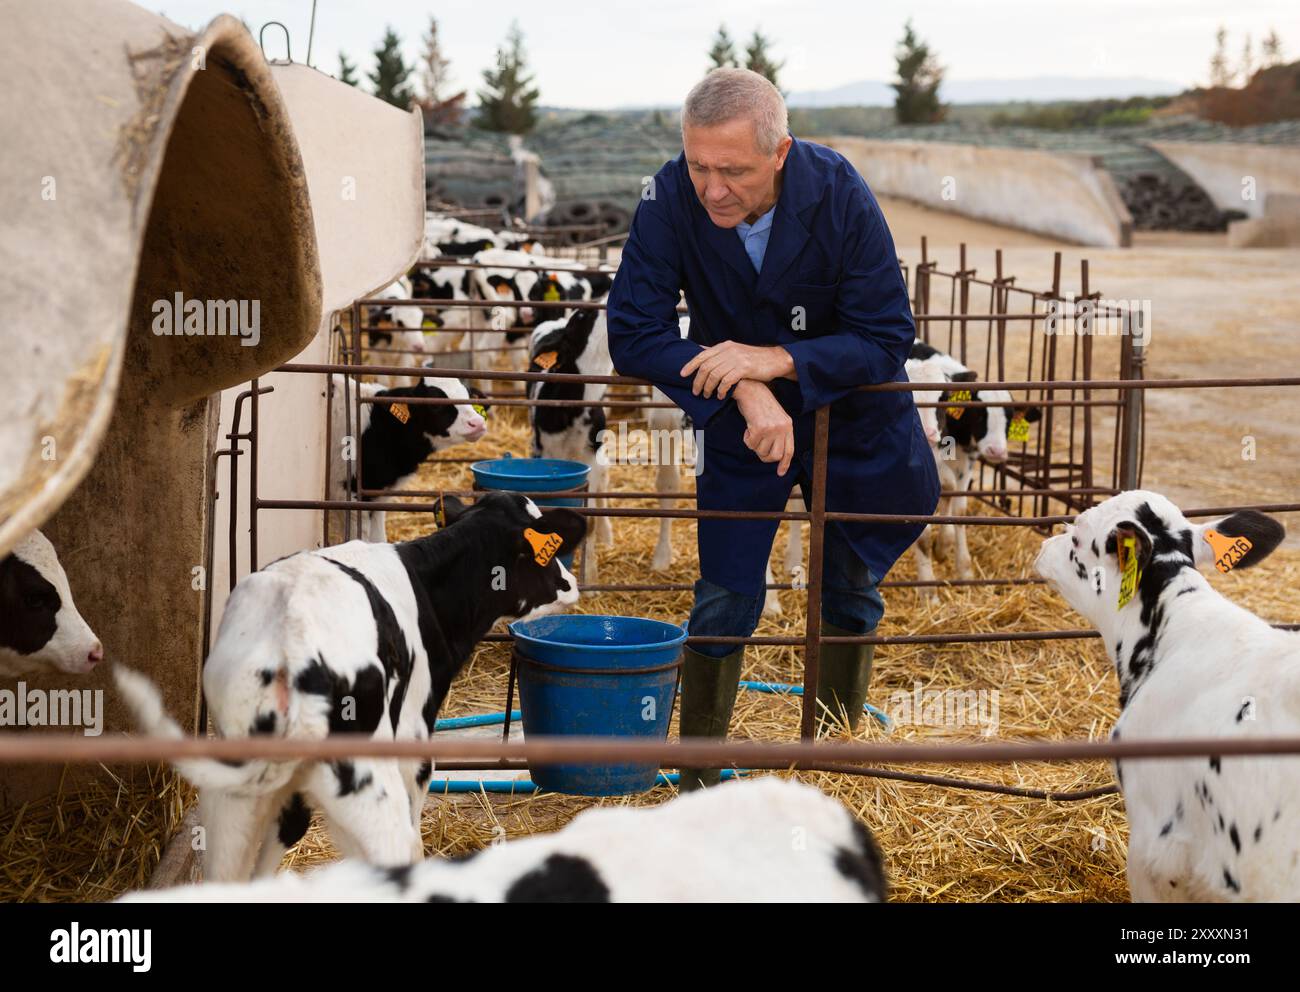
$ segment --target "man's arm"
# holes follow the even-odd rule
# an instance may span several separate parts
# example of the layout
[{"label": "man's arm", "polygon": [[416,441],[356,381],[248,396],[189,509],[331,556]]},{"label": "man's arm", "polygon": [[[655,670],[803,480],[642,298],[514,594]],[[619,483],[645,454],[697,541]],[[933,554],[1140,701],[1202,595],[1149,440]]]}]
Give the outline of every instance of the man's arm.
[{"label": "man's arm", "polygon": [[680,336],[676,307],[682,282],[679,246],[665,205],[656,200],[643,200],[635,212],[614,284],[608,298],[607,324],[610,354],[618,373],[650,380],[691,417],[695,425],[702,428],[727,404],[723,399],[693,395],[690,378],[681,376],[680,369],[702,350],[701,346]]},{"label": "man's arm", "polygon": [[837,400],[858,386],[892,381],[905,364],[915,337],[915,328],[893,241],[878,206],[860,181],[853,190],[847,228],[843,271],[839,287],[836,318],[841,330],[783,346],[793,361],[803,400],[803,413]]}]

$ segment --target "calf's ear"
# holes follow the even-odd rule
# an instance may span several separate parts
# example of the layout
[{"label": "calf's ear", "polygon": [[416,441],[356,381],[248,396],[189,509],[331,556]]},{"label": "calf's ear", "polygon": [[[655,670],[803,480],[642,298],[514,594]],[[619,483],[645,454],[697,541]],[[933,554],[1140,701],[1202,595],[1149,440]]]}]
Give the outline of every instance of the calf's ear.
[{"label": "calf's ear", "polygon": [[542,519],[535,525],[535,529],[542,532],[559,534],[566,552],[573,550],[580,544],[586,535],[588,524],[585,516],[567,508],[559,508],[543,511]]},{"label": "calf's ear", "polygon": [[1141,524],[1131,520],[1118,522],[1106,539],[1105,553],[1115,558],[1122,573],[1126,564],[1127,540],[1133,539],[1132,547],[1137,555],[1137,566],[1139,573],[1144,572],[1151,558],[1152,552],[1152,541],[1148,532]]},{"label": "calf's ear", "polygon": [[972,382],[978,380],[978,373],[972,370],[968,370],[954,373],[949,377],[951,382]]},{"label": "calf's ear", "polygon": [[1042,413],[1041,408],[1033,406],[1022,408],[1016,408],[1017,413],[1023,412],[1024,418],[1028,423],[1040,421]]},{"label": "calf's ear", "polygon": [[1192,525],[1194,554],[1197,567],[1214,567],[1223,572],[1239,567],[1249,567],[1261,561],[1274,551],[1285,537],[1285,527],[1277,520],[1256,510],[1241,510],[1214,521]]},{"label": "calf's ear", "polygon": [[469,508],[457,497],[450,495],[441,495],[433,501],[435,505],[434,515],[439,527],[449,526],[457,521]]}]

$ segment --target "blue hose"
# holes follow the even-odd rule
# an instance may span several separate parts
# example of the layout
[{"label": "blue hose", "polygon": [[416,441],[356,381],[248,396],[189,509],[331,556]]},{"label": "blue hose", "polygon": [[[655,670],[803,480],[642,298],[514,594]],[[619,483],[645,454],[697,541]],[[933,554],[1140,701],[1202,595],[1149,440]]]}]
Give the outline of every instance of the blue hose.
[{"label": "blue hose", "polygon": [[[539,787],[530,779],[505,780],[478,780],[467,779],[432,781],[429,787],[430,794],[479,793],[483,792],[513,794],[534,793],[539,791]],[[680,773],[668,773],[660,772],[654,787],[679,784]],[[726,780],[748,774],[748,770],[724,769],[720,771],[722,779]]]},{"label": "blue hose", "polygon": [[[505,713],[501,712],[440,719],[435,722],[435,732],[440,731],[504,724],[505,720]],[[518,709],[511,713],[512,722],[521,721],[521,713]]]},{"label": "blue hose", "polygon": [[[540,788],[529,779],[503,780],[480,780],[466,779],[431,781],[428,792],[436,794],[471,793],[493,793],[516,794],[537,792]],[[439,719],[435,725],[435,731],[441,731],[504,724],[505,712]],[[802,696],[804,688],[800,685],[741,680],[738,687],[751,691]],[[884,729],[890,730],[890,718],[876,707],[864,703],[864,711],[878,721]],[[660,773],[656,781],[656,787],[678,783],[679,773]],[[741,770],[723,769],[721,773],[724,780],[747,773]],[[515,710],[511,715],[512,722],[521,721],[521,711]]]},{"label": "blue hose", "polygon": [[[786,693],[798,696],[803,696],[803,687],[799,685],[753,681],[740,681],[739,687],[753,691],[780,694]],[[890,729],[890,720],[887,714],[870,704],[864,703],[864,711],[878,721],[885,730]]]}]

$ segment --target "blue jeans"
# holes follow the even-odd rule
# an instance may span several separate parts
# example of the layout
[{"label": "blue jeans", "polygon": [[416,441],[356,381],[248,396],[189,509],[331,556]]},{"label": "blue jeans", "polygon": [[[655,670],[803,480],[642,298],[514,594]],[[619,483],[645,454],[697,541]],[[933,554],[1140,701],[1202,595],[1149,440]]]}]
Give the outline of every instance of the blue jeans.
[{"label": "blue jeans", "polygon": [[[864,635],[873,632],[884,613],[884,602],[877,588],[877,580],[845,539],[838,524],[830,522],[826,525],[823,550],[822,593],[822,620],[853,634]],[[692,636],[726,636],[747,637],[752,634],[760,618],[765,597],[740,594],[701,578],[695,583],[695,597],[688,628]],[[733,643],[693,645],[696,653],[715,658],[724,657],[741,646]]]}]

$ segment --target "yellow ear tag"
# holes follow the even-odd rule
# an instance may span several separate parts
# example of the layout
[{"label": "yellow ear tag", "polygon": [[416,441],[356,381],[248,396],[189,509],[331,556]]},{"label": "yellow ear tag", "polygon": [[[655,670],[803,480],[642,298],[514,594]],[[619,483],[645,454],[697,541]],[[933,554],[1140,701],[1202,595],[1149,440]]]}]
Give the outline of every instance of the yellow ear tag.
[{"label": "yellow ear tag", "polygon": [[479,404],[475,404],[471,407],[477,414],[486,419],[487,415],[487,408],[483,405]]},{"label": "yellow ear tag", "polygon": [[409,406],[404,403],[394,403],[389,405],[389,411],[399,422],[406,424],[409,420],[411,415]]},{"label": "yellow ear tag", "polygon": [[1008,426],[1008,440],[1012,442],[1027,442],[1029,438],[1029,425],[1023,414],[1017,414],[1010,422]]},{"label": "yellow ear tag", "polygon": [[541,566],[546,566],[555,555],[562,545],[562,538],[557,534],[542,534],[530,528],[526,528],[523,534],[535,551],[534,559]]},{"label": "yellow ear tag", "polygon": [[557,284],[553,277],[548,281],[548,286],[543,295],[544,300],[550,302],[559,301],[561,298]]},{"label": "yellow ear tag", "polygon": [[[959,390],[949,395],[949,400],[959,402],[971,400],[971,394],[969,390]],[[954,419],[960,419],[965,412],[967,408],[963,407],[948,407],[946,412]]]},{"label": "yellow ear tag", "polygon": [[439,322],[435,321],[433,317],[426,315],[422,321],[422,328],[438,328],[442,326]]},{"label": "yellow ear tag", "polygon": [[558,359],[558,351],[551,351],[540,354],[533,359],[534,363],[545,371],[549,371],[550,368],[554,366]]},{"label": "yellow ear tag", "polygon": [[1240,563],[1253,546],[1252,542],[1244,536],[1233,537],[1221,534],[1209,528],[1204,534],[1205,541],[1210,545],[1215,558],[1215,564],[1218,571],[1225,574]]},{"label": "yellow ear tag", "polygon": [[1120,546],[1120,558],[1121,580],[1118,599],[1118,607],[1123,608],[1134,596],[1140,577],[1140,573],[1138,569],[1138,557],[1135,546],[1136,538],[1131,536],[1124,538]]}]

